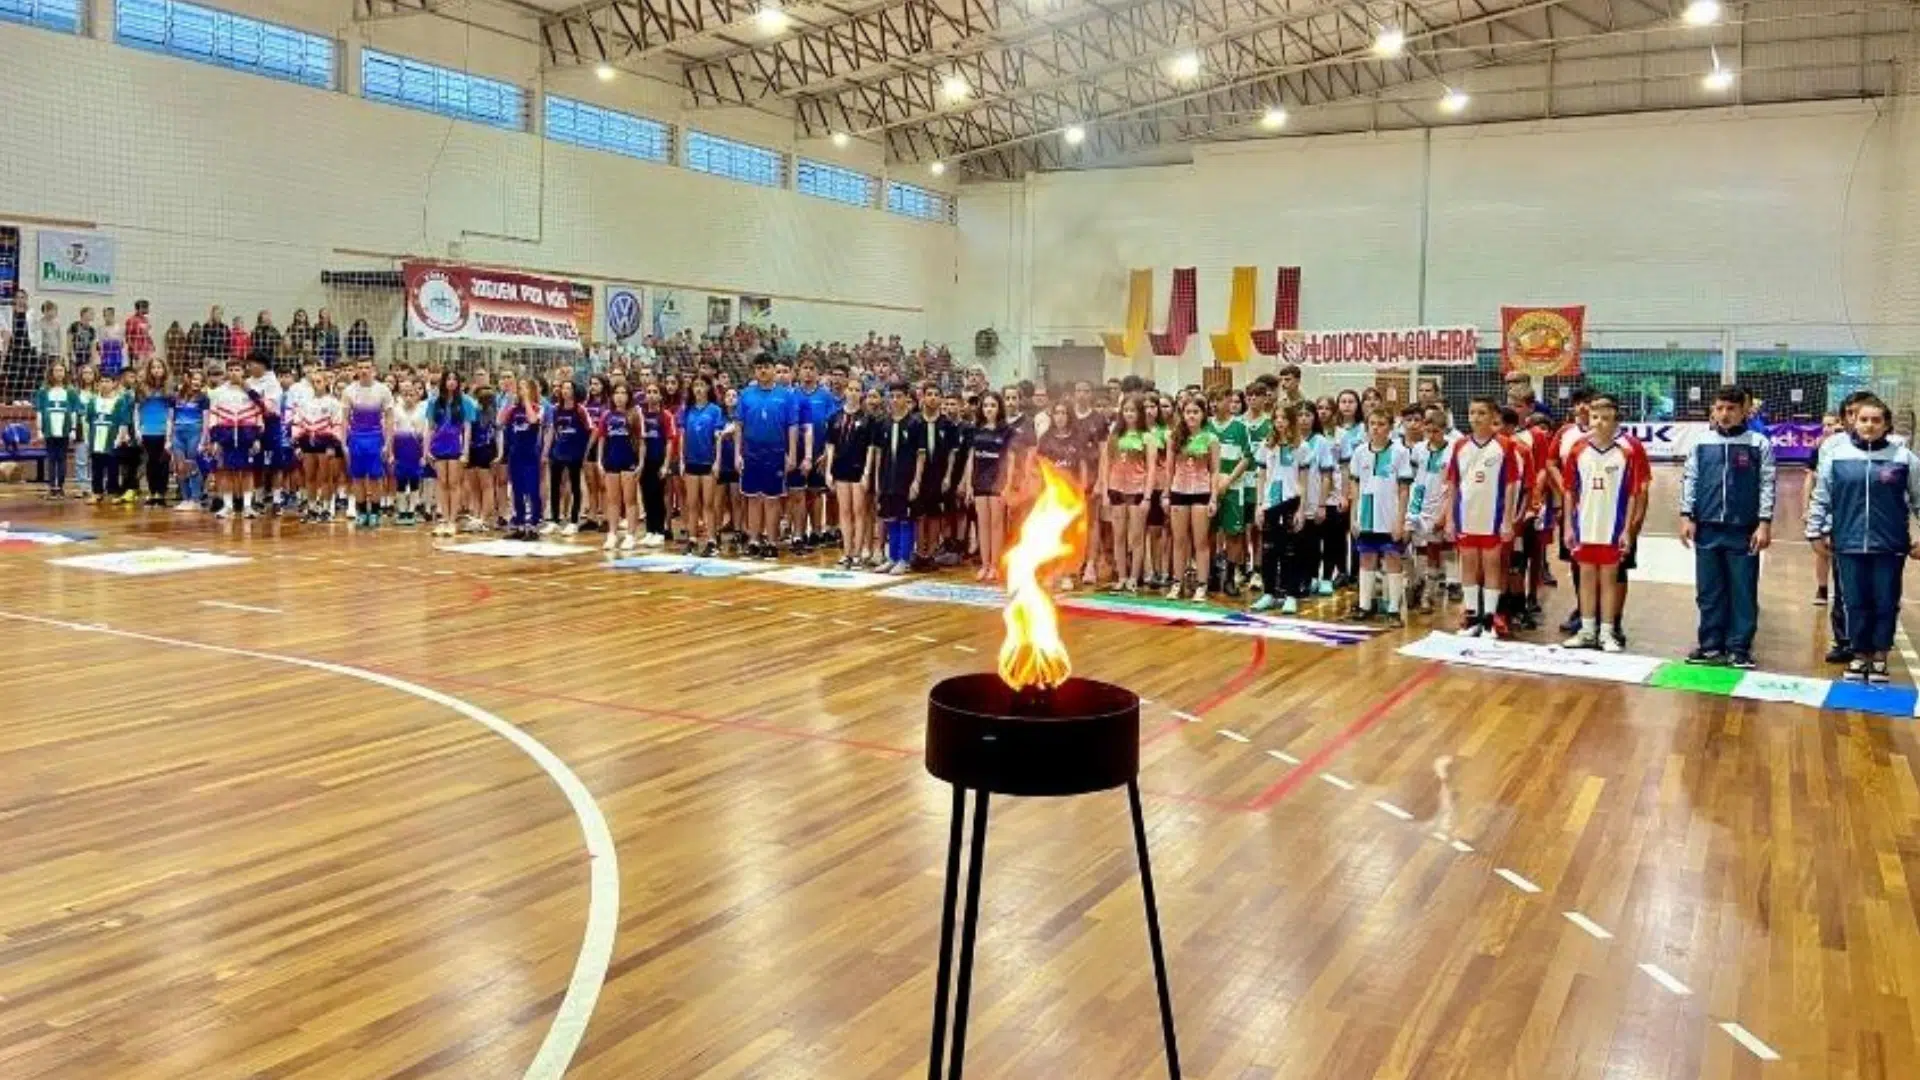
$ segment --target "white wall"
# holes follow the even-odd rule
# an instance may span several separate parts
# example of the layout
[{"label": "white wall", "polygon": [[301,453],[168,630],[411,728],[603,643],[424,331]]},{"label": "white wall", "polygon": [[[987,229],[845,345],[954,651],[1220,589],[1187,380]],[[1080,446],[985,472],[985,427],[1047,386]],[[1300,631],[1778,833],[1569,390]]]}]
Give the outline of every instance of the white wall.
[{"label": "white wall", "polygon": [[[120,239],[120,308],[139,295],[153,300],[158,322],[195,320],[214,302],[234,314],[268,307],[283,321],[293,307],[327,304],[322,269],[392,269],[399,255],[451,256],[566,276],[774,296],[776,321],[805,338],[848,339],[872,329],[917,341],[929,335],[927,308],[953,284],[953,228],[565,145],[79,37],[0,23],[0,111],[15,148],[0,157],[0,221],[24,221],[28,251],[35,222],[89,222]],[[379,47],[531,85],[538,81],[538,51],[528,42],[423,17],[346,26],[346,4],[253,3],[254,14],[322,32],[372,38]],[[677,121],[664,88],[634,76],[602,85],[583,69],[555,74],[557,91]],[[744,110],[698,115],[701,128],[793,151],[791,122]],[[80,296],[54,297],[72,311]],[[859,165],[870,147],[847,151]]]},{"label": "white wall", "polygon": [[[1060,173],[961,191],[959,257],[961,283],[946,336],[959,342],[992,325],[1017,359],[1029,343],[1089,342],[1122,324],[1127,270],[1151,266],[1156,272],[1153,325],[1162,326],[1172,267],[1198,266],[1201,331],[1224,328],[1231,267],[1256,264],[1262,272],[1257,315],[1271,315],[1273,269],[1281,264],[1302,266],[1302,325],[1322,329],[1465,323],[1497,331],[1499,306],[1514,303],[1584,303],[1604,342],[1716,341],[1721,326],[1737,326],[1752,343],[1844,347],[1860,344],[1866,323],[1891,317],[1874,303],[1884,264],[1875,152],[1889,138],[1872,105],[1844,104],[1445,129],[1423,133],[1262,140],[1197,148],[1191,165]],[[1156,375],[1191,380],[1212,355],[1203,335],[1178,366],[1162,360]]]}]

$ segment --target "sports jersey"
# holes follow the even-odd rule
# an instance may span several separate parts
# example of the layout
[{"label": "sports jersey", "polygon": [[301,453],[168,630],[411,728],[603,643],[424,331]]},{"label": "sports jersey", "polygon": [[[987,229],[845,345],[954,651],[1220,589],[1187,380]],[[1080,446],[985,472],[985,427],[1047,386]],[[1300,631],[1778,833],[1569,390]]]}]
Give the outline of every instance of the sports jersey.
[{"label": "sports jersey", "polygon": [[[1257,417],[1248,414],[1242,421],[1248,444],[1248,454],[1260,447],[1266,445],[1273,429],[1273,414]],[[1250,492],[1256,490],[1258,483],[1250,464],[1248,471],[1244,473],[1239,483],[1240,489]]]},{"label": "sports jersey", "polygon": [[136,429],[141,437],[165,437],[174,400],[169,395],[162,392],[144,394],[135,408]]},{"label": "sports jersey", "polygon": [[972,490],[979,495],[988,496],[1000,494],[1003,459],[1011,452],[1012,429],[1006,425],[995,428],[982,426],[973,429],[967,450],[972,466],[971,480]]},{"label": "sports jersey", "polygon": [[1129,431],[1120,434],[1112,440],[1108,450],[1108,476],[1106,481],[1108,490],[1130,495],[1142,494],[1146,491],[1148,445],[1146,436],[1143,432]]},{"label": "sports jersey", "polygon": [[1409,529],[1416,531],[1431,531],[1437,512],[1437,503],[1444,481],[1444,472],[1453,444],[1448,441],[1436,448],[1430,441],[1422,441],[1409,450],[1413,471],[1406,516]]},{"label": "sports jersey", "polygon": [[797,410],[796,421],[806,425],[811,434],[814,458],[824,456],[827,446],[827,426],[842,409],[842,401],[824,384],[817,383],[811,391],[798,387],[793,391]]},{"label": "sports jersey", "polygon": [[382,419],[393,406],[394,398],[390,389],[384,384],[376,381],[364,386],[357,382],[351,382],[340,392],[339,397],[348,412],[348,427],[351,432],[372,433],[383,431]]},{"label": "sports jersey", "polygon": [[149,317],[136,312],[125,320],[124,339],[129,354],[135,361],[144,361],[152,357],[155,351],[155,344],[151,334]]},{"label": "sports jersey", "polygon": [[577,404],[569,407],[556,405],[552,407],[549,419],[552,431],[552,439],[549,449],[549,457],[556,462],[579,462],[584,460],[590,432],[589,426],[590,422],[584,406]]},{"label": "sports jersey", "polygon": [[120,435],[126,431],[131,421],[132,403],[130,395],[119,392],[105,395],[95,395],[89,403],[86,412],[87,439],[90,451],[95,454],[105,454],[113,451]]},{"label": "sports jersey", "polygon": [[794,394],[779,386],[765,387],[753,383],[739,391],[736,416],[741,426],[742,439],[748,448],[769,449],[785,447],[788,433],[798,421],[798,410]]},{"label": "sports jersey", "polygon": [[1376,450],[1369,441],[1362,441],[1354,450],[1349,463],[1349,474],[1356,482],[1354,505],[1354,522],[1359,532],[1387,534],[1402,526],[1404,521],[1400,497],[1400,486],[1411,481],[1413,474],[1410,454],[1403,445],[1389,440],[1385,447]]},{"label": "sports jersey", "polygon": [[292,427],[296,438],[311,439],[329,437],[338,438],[342,421],[339,400],[329,395],[325,397],[311,397],[293,408]]},{"label": "sports jersey", "polygon": [[172,426],[174,447],[181,449],[198,446],[209,407],[208,397],[203,391],[176,397],[173,403]]},{"label": "sports jersey", "polygon": [[1568,520],[1574,550],[1589,544],[1617,548],[1623,545],[1632,501],[1650,482],[1650,466],[1642,444],[1628,435],[1618,433],[1610,444],[1602,448],[1590,434],[1570,448],[1563,469],[1563,482],[1569,495]]},{"label": "sports jersey", "polygon": [[1484,542],[1481,546],[1494,546],[1514,515],[1512,487],[1522,480],[1520,457],[1510,441],[1497,433],[1482,442],[1470,435],[1451,449],[1445,473],[1446,480],[1453,494],[1453,525],[1464,544],[1475,538]]},{"label": "sports jersey", "polygon": [[1339,497],[1339,487],[1331,482],[1336,455],[1331,439],[1323,434],[1312,434],[1300,445],[1304,504],[1309,510],[1336,504]]},{"label": "sports jersey", "polygon": [[1219,444],[1219,438],[1212,432],[1203,428],[1187,438],[1183,446],[1171,448],[1171,467],[1159,470],[1160,476],[1166,478],[1162,483],[1172,491],[1187,495],[1210,494],[1214,473],[1210,470],[1214,447]]},{"label": "sports jersey", "polygon": [[682,423],[683,437],[683,453],[687,462],[694,465],[709,465],[716,460],[716,436],[725,423],[723,412],[720,406],[710,403],[705,405],[686,407]]},{"label": "sports jersey", "polygon": [[259,395],[268,416],[278,416],[282,392],[277,376],[270,371],[260,376],[246,381],[247,387]]},{"label": "sports jersey", "polygon": [[208,392],[208,425],[215,430],[257,429],[262,426],[263,407],[246,387],[223,381]]},{"label": "sports jersey", "polygon": [[1259,508],[1263,511],[1268,508],[1282,505],[1288,500],[1302,497],[1304,474],[1313,471],[1312,450],[1303,445],[1261,443],[1253,452],[1262,470]]},{"label": "sports jersey", "polygon": [[35,392],[34,405],[43,438],[68,438],[76,426],[77,416],[81,408],[81,394],[68,385],[43,387]]},{"label": "sports jersey", "polygon": [[1223,423],[1210,417],[1207,422],[1208,429],[1218,438],[1220,445],[1219,472],[1223,475],[1230,475],[1242,460],[1251,457],[1253,445],[1249,440],[1245,423],[1240,417],[1232,417]]}]

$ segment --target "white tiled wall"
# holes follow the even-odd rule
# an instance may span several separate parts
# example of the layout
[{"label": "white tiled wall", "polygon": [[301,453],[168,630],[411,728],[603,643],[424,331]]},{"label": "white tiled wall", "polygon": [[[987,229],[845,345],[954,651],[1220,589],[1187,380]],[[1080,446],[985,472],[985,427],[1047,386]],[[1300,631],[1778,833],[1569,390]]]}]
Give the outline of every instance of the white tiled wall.
[{"label": "white tiled wall", "polygon": [[[1259,315],[1270,316],[1273,268],[1302,265],[1302,321],[1322,329],[1468,323],[1495,329],[1502,303],[1586,303],[1590,325],[1692,339],[1686,328],[1746,327],[1766,343],[1847,347],[1875,320],[1920,322],[1902,302],[1874,303],[1894,265],[1912,265],[1886,251],[1883,190],[1920,191],[1920,152],[1909,152],[1915,168],[1875,163],[1894,148],[1890,128],[1869,105],[1843,104],[1452,129],[1423,133],[1268,140],[1199,148],[1191,165],[1055,174],[961,191],[958,293],[949,314],[955,341],[991,325],[1019,358],[1029,343],[1088,342],[1121,325],[1128,268],[1156,270],[1155,326],[1162,325],[1172,267],[1199,267],[1201,331],[1223,328],[1231,267],[1252,264],[1262,269]],[[1212,355],[1203,335],[1178,366],[1162,361],[1157,375],[1191,380]],[[1916,200],[1907,242],[1920,251],[1920,198]]]},{"label": "white tiled wall", "polygon": [[[137,295],[153,300],[158,322],[194,320],[215,302],[236,313],[323,305],[322,269],[394,268],[392,255],[450,256],[572,276],[775,296],[775,320],[807,338],[849,338],[873,329],[918,341],[930,333],[926,311],[952,287],[954,229],[647,163],[91,40],[0,23],[0,128],[10,147],[0,155],[0,220],[47,219],[92,222],[120,239],[122,309]],[[475,72],[511,76],[502,46],[492,43],[492,62],[474,64]],[[461,58],[408,47],[408,52],[446,61]]]}]

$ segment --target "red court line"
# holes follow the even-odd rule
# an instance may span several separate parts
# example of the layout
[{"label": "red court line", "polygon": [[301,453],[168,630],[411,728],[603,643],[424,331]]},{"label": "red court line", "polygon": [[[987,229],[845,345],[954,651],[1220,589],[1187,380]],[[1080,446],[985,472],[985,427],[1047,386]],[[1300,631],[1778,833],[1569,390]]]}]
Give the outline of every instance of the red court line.
[{"label": "red court line", "polygon": [[1265,811],[1296,789],[1338,754],[1378,723],[1397,706],[1442,672],[1439,664],[1427,663],[1419,673],[1377,702],[1280,779],[1258,794],[1247,805],[1247,810]]},{"label": "red court line", "polygon": [[[1187,710],[1192,715],[1203,716],[1241,693],[1258,678],[1266,660],[1266,645],[1264,639],[1254,637],[1249,660],[1242,669],[1213,694]],[[1186,722],[1176,718],[1169,721],[1142,739],[1142,747],[1151,745],[1185,726]]]}]

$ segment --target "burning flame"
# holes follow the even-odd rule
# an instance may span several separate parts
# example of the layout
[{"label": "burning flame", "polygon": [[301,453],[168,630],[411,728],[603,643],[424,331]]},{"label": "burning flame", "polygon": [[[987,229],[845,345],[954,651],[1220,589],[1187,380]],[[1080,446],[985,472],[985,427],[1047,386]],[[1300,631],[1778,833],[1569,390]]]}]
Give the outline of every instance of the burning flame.
[{"label": "burning flame", "polygon": [[1071,672],[1069,654],[1061,637],[1057,610],[1041,579],[1046,566],[1075,554],[1078,539],[1085,537],[1085,499],[1078,486],[1044,459],[1038,460],[1043,490],[1021,526],[1018,539],[1006,553],[1004,559],[1009,601],[1002,613],[1007,632],[999,652],[998,667],[1003,681],[1014,690],[1051,689],[1065,682]]}]

